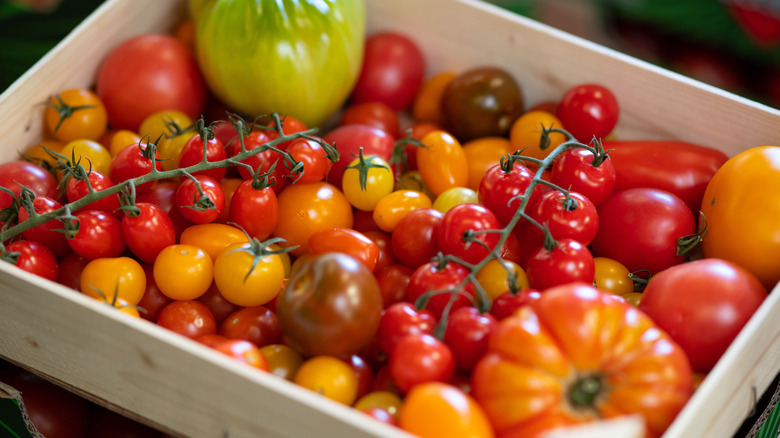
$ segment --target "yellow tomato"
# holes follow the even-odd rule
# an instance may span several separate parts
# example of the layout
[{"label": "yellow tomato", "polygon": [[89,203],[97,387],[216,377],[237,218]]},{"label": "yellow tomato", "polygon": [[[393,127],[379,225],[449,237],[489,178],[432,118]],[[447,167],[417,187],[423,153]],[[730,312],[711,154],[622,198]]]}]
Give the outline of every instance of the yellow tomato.
[{"label": "yellow tomato", "polygon": [[374,408],[377,408],[385,410],[395,417],[398,418],[400,414],[400,410],[403,402],[401,398],[393,392],[380,390],[370,392],[356,401],[353,407],[358,410],[366,410]]},{"label": "yellow tomato", "polygon": [[554,114],[541,110],[534,110],[521,115],[513,124],[510,131],[510,141],[513,152],[522,150],[521,154],[532,158],[543,159],[559,145],[565,141],[565,135],[558,133],[549,133],[550,144],[543,148],[540,144],[543,129],[556,128],[562,129],[562,124]]},{"label": "yellow tomato", "polygon": [[285,276],[283,263],[278,255],[271,254],[260,257],[251,252],[253,248],[251,244],[238,242],[231,245],[224,249],[215,260],[214,269],[214,280],[221,295],[232,304],[245,307],[259,306],[270,302],[280,291],[284,283]]},{"label": "yellow tomato", "polygon": [[182,150],[191,137],[197,134],[193,131],[187,131],[185,132],[170,138],[162,138],[157,145],[157,149],[160,155],[161,162],[160,163],[163,171],[167,171],[177,169],[179,166],[179,161]]},{"label": "yellow tomato", "polygon": [[445,131],[437,130],[424,135],[421,141],[426,147],[417,149],[417,165],[423,180],[436,196],[448,188],[468,186],[468,161],[461,145],[455,137]]},{"label": "yellow tomato", "polygon": [[197,246],[185,244],[174,244],[165,248],[158,254],[153,266],[153,277],[160,291],[169,298],[175,300],[195,300],[204,294],[211,286],[214,276],[214,266],[213,261],[209,254]]},{"label": "yellow tomato", "polygon": [[41,142],[30,147],[24,151],[23,156],[24,158],[37,164],[45,163],[49,165],[52,169],[58,166],[57,160],[47,153],[46,149],[59,154],[65,144],[56,140],[42,140]]},{"label": "yellow tomato", "polygon": [[80,163],[87,171],[94,170],[107,177],[110,177],[110,166],[112,159],[110,152],[102,145],[96,141],[85,139],[79,139],[68,142],[64,145],[59,153],[66,157],[71,164]]},{"label": "yellow tomato", "polygon": [[509,273],[515,273],[517,290],[528,289],[530,285],[526,274],[522,267],[512,261],[504,260],[503,263],[495,258],[487,263],[476,273],[476,279],[487,293],[491,300],[495,300],[499,296],[510,289],[509,278]]},{"label": "yellow tomato", "polygon": [[433,208],[443,213],[445,213],[451,208],[459,204],[466,203],[478,203],[478,195],[476,191],[467,187],[454,187],[444,191],[436,197],[432,205]]},{"label": "yellow tomato", "polygon": [[468,162],[468,187],[476,191],[478,189],[483,176],[488,169],[495,165],[499,164],[502,157],[515,152],[508,139],[501,137],[484,137],[467,142],[463,146],[463,150],[466,155]]},{"label": "yellow tomato", "polygon": [[236,227],[227,224],[211,223],[190,225],[182,231],[179,241],[182,244],[186,244],[195,246],[205,251],[214,261],[224,249],[233,244],[238,243],[244,243],[249,241],[248,237],[243,231]]},{"label": "yellow tomato", "polygon": [[430,382],[415,385],[405,397],[401,410],[399,422],[402,429],[421,438],[456,437],[485,438],[493,438],[495,434],[486,414],[480,406],[472,397],[456,387],[448,384],[437,382]]},{"label": "yellow tomato", "polygon": [[[394,174],[389,164],[382,158],[376,155],[363,158],[361,165],[361,158],[354,159],[345,169],[342,178],[342,189],[345,196],[355,208],[365,211],[372,211],[380,199],[393,191],[395,183]],[[365,173],[365,180],[361,183],[361,173]]]},{"label": "yellow tomato", "polygon": [[[121,150],[128,146],[134,145],[137,146],[141,141],[141,137],[136,133],[130,130],[122,129],[113,133],[109,144],[103,146],[106,146],[112,156],[116,156]],[[146,138],[143,143],[148,144],[150,139]]]},{"label": "yellow tomato", "polygon": [[630,271],[622,264],[615,260],[603,257],[595,257],[594,260],[595,269],[594,286],[599,289],[604,291],[623,296],[634,292],[634,283],[629,277]]},{"label": "yellow tomato", "polygon": [[242,178],[230,177],[225,177],[220,181],[220,185],[223,191],[225,198],[225,207],[218,217],[214,222],[221,223],[226,223],[230,221],[230,205],[233,196],[238,186],[242,184],[244,180]]},{"label": "yellow tomato", "polygon": [[432,208],[432,200],[422,192],[411,190],[396,190],[381,199],[377,204],[372,213],[374,221],[381,230],[390,233],[394,230],[398,223],[408,212],[421,208]]},{"label": "yellow tomato", "polygon": [[302,363],[294,378],[294,382],[300,386],[309,389],[335,401],[351,406],[357,397],[358,381],[355,371],[343,360],[330,356],[315,356]]},{"label": "yellow tomato", "polygon": [[292,381],[297,372],[304,360],[303,356],[291,347],[281,344],[271,344],[261,347],[261,351],[265,357],[269,367],[269,372],[279,377]]},{"label": "yellow tomato", "polygon": [[146,275],[140,263],[130,257],[118,257],[114,258],[99,258],[92,260],[86,264],[82,271],[80,279],[80,290],[86,295],[114,305],[120,300],[128,306],[134,306],[138,304],[145,293],[146,285]]},{"label": "yellow tomato", "polygon": [[422,178],[422,176],[418,170],[404,172],[396,182],[395,190],[413,190],[424,193],[429,199],[434,199],[436,196],[425,183]]},{"label": "yellow tomato", "polygon": [[177,126],[179,130],[183,130],[191,126],[193,122],[191,118],[183,112],[176,110],[164,110],[152,114],[146,117],[142,122],[139,128],[138,133],[141,137],[148,136],[150,141],[154,142],[162,136],[163,138],[172,136],[176,131]]},{"label": "yellow tomato", "polygon": [[44,123],[47,130],[55,139],[64,142],[68,142],[79,139],[98,140],[106,131],[108,124],[107,111],[99,97],[89,89],[81,88],[74,88],[62,92],[48,99],[44,113]]}]

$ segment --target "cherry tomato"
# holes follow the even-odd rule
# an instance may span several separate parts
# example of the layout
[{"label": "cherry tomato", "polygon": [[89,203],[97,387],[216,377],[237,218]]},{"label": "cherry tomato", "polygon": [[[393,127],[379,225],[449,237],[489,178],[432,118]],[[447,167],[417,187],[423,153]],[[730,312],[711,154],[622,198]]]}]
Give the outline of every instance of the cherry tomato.
[{"label": "cherry tomato", "polygon": [[443,340],[449,346],[455,361],[456,368],[461,371],[470,372],[476,363],[487,352],[488,338],[497,324],[497,320],[490,313],[482,314],[475,307],[462,307],[452,312],[449,316]]},{"label": "cherry tomato", "polygon": [[71,88],[51,97],[47,100],[43,116],[46,129],[58,140],[64,142],[80,139],[98,140],[106,131],[108,122],[106,109],[101,100],[93,91],[83,88]]},{"label": "cherry tomato", "polygon": [[499,164],[502,157],[515,152],[509,140],[503,137],[494,136],[478,138],[470,141],[463,144],[462,147],[467,159],[468,165],[468,182],[467,187],[477,192],[482,179],[487,170],[494,166]]},{"label": "cherry tomato", "polygon": [[[192,166],[202,162],[204,159],[204,148],[206,162],[215,162],[225,160],[227,157],[223,143],[216,137],[210,138],[204,142],[199,133],[189,138],[183,147],[179,155],[178,166],[184,168]],[[226,171],[226,167],[216,167],[216,168],[201,170],[196,172],[192,172],[192,175],[205,175],[219,181],[225,177]]]},{"label": "cherry tomato", "polygon": [[122,233],[122,226],[120,220],[113,215],[99,210],[86,210],[75,213],[78,223],[78,231],[74,237],[67,241],[71,248],[78,254],[90,260],[103,257],[118,257],[124,252],[127,246]]},{"label": "cherry tomato", "polygon": [[446,190],[437,196],[434,201],[432,207],[440,212],[445,213],[455,206],[461,204],[468,203],[475,204],[479,203],[478,194],[476,191],[466,187],[453,187]]},{"label": "cherry tomato", "polygon": [[276,193],[269,187],[258,189],[254,188],[252,180],[244,180],[236,189],[231,200],[230,211],[230,221],[237,225],[252,237],[261,240],[268,238],[277,227],[279,220],[279,203]]},{"label": "cherry tomato", "polygon": [[[176,205],[178,210],[184,218],[193,223],[198,224],[210,223],[215,221],[225,207],[225,200],[224,193],[218,181],[208,176],[202,175],[193,175],[192,179],[188,178],[181,182],[176,192]],[[209,206],[200,208],[194,204],[203,197],[207,198]],[[203,193],[202,197],[198,190],[198,183]]]},{"label": "cherry tomato", "polygon": [[203,304],[197,301],[187,300],[175,300],[163,308],[160,313],[157,320],[157,325],[191,339],[196,339],[202,336],[217,333],[217,325],[213,315],[209,309]]},{"label": "cherry tomato", "polygon": [[412,116],[416,122],[425,122],[442,125],[446,122],[441,105],[443,95],[447,87],[456,75],[453,71],[444,71],[436,74],[424,81],[414,100],[412,107]]},{"label": "cherry tomato", "polygon": [[[126,147],[119,151],[113,158],[110,165],[110,178],[116,184],[149,174],[154,167],[158,171],[162,170],[161,156],[157,150],[152,158],[149,150],[147,153],[148,143],[141,143],[131,147]],[[156,181],[148,181],[144,183],[135,185],[136,194],[148,190]]]},{"label": "cherry tomato", "polygon": [[[58,183],[55,177],[44,168],[39,165],[25,161],[16,160],[0,164],[0,186],[12,191],[17,197],[21,191],[21,187],[25,187],[29,189],[37,196],[44,196],[57,200],[59,196]],[[4,191],[0,191],[0,210],[10,206],[12,202],[12,197]]]},{"label": "cherry tomato", "polygon": [[217,343],[212,348],[234,359],[263,371],[269,371],[269,366],[262,352],[258,346],[248,341],[239,339],[227,339]]},{"label": "cherry tomato", "polygon": [[600,162],[597,160],[594,166],[594,154],[583,148],[575,148],[567,151],[558,157],[553,165],[550,181],[557,185],[582,194],[586,197],[598,208],[613,192],[616,186],[616,170],[611,159],[607,158]]},{"label": "cherry tomato", "polygon": [[507,291],[495,298],[491,306],[490,313],[492,315],[499,321],[515,313],[520,308],[526,305],[531,301],[539,298],[541,294],[538,290],[532,289],[523,289],[514,293],[510,291]]},{"label": "cherry tomato", "polygon": [[183,230],[193,224],[184,218],[176,206],[175,200],[175,196],[179,183],[171,180],[158,180],[148,191],[136,195],[136,202],[147,202],[152,203],[162,208],[162,209],[172,221],[177,238],[181,235]]},{"label": "cherry tomato", "polygon": [[438,253],[439,249],[437,242],[438,229],[444,216],[441,212],[432,208],[421,208],[409,212],[400,220],[391,234],[392,238],[393,251],[400,262],[409,267],[416,268],[428,262]]},{"label": "cherry tomato", "polygon": [[457,187],[465,187],[468,183],[468,160],[461,144],[454,136],[444,131],[434,131],[425,135],[421,141],[426,147],[417,151],[417,164],[423,180],[433,193],[438,195],[448,188]]},{"label": "cherry tomato", "polygon": [[361,146],[365,157],[376,155],[387,162],[391,157],[395,142],[394,137],[385,131],[371,126],[358,124],[340,126],[327,133],[323,138],[328,143],[334,146],[339,154],[340,159],[332,164],[327,176],[326,181],[340,188],[345,168],[359,155]]},{"label": "cherry tomato", "polygon": [[138,208],[137,215],[126,213],[122,219],[122,234],[128,248],[139,260],[149,263],[153,263],[159,253],[166,247],[176,243],[176,236],[173,223],[160,207],[150,203],[138,202],[134,205]]},{"label": "cherry tomato", "polygon": [[122,299],[130,306],[134,306],[140,302],[146,290],[146,274],[140,263],[130,257],[114,257],[112,258],[98,258],[90,261],[84,268],[81,275],[80,286],[82,293],[113,305],[118,299]]},{"label": "cherry tomato", "polygon": [[321,144],[315,141],[305,138],[300,138],[292,141],[287,150],[295,161],[302,163],[303,167],[302,174],[294,176],[293,179],[298,179],[293,182],[302,184],[322,181],[330,170],[331,162],[325,150]]},{"label": "cherry tomato", "polygon": [[460,307],[471,306],[474,293],[474,285],[467,281],[461,290],[456,290],[469,274],[468,269],[451,261],[443,266],[439,266],[438,262],[434,263],[429,262],[418,267],[411,276],[409,285],[407,289],[407,299],[415,304],[424,294],[429,293],[429,299],[424,307],[432,312],[437,319],[441,318],[446,306],[450,304],[450,312]]},{"label": "cherry tomato", "polygon": [[344,170],[341,186],[344,194],[352,206],[359,210],[372,211],[380,199],[394,191],[395,181],[393,172],[388,162],[376,155],[363,158],[359,157],[353,160]]},{"label": "cherry tomato", "polygon": [[634,283],[629,277],[630,273],[628,269],[620,263],[614,260],[604,257],[594,257],[595,276],[594,277],[594,286],[600,290],[623,296],[634,292]]},{"label": "cherry tomato", "polygon": [[379,250],[377,244],[362,233],[349,228],[331,228],[315,232],[309,239],[308,244],[310,254],[317,255],[332,252],[339,252],[347,254],[362,262],[369,270],[373,272],[379,257]]},{"label": "cherry tomato", "polygon": [[142,267],[144,271],[146,280],[146,285],[143,296],[137,304],[139,311],[140,317],[151,322],[156,322],[160,312],[166,305],[173,301],[162,293],[158,287],[154,279],[153,268],[153,264],[143,263]]},{"label": "cherry tomato", "polygon": [[203,295],[212,283],[214,276],[214,263],[208,253],[196,246],[185,244],[174,244],[163,249],[158,255],[154,262],[154,275],[155,281],[161,292],[171,299],[178,300],[194,300]]},{"label": "cherry tomato", "polygon": [[411,105],[423,82],[425,71],[425,62],[422,52],[415,42],[406,35],[395,32],[381,32],[369,36],[365,42],[363,63],[361,71],[350,98],[353,103],[380,101],[395,111],[401,111],[406,109]]},{"label": "cherry tomato", "polygon": [[371,391],[358,399],[353,406],[356,409],[364,412],[370,409],[380,409],[388,413],[397,419],[400,414],[402,403],[402,399],[395,393],[388,391]]},{"label": "cherry tomato", "polygon": [[454,357],[449,346],[430,334],[407,334],[398,341],[390,354],[389,365],[390,373],[394,381],[400,390],[407,393],[415,386],[427,382],[440,382],[447,383],[451,381],[454,375],[455,367]]},{"label": "cherry tomato", "polygon": [[395,111],[386,104],[380,101],[365,101],[347,106],[344,110],[341,117],[340,125],[361,124],[375,127],[388,133],[394,138],[399,138],[401,134],[399,118]]},{"label": "cherry tomato", "polygon": [[[454,206],[444,215],[438,227],[436,240],[440,251],[445,254],[451,254],[469,263],[475,264],[487,257],[489,253],[497,246],[500,236],[497,232],[500,226],[496,216],[489,210],[480,204],[467,203]],[[474,233],[471,240],[466,238],[466,233]]]},{"label": "cherry tomato", "polygon": [[264,306],[251,306],[242,308],[234,312],[226,318],[219,326],[219,334],[230,339],[241,339],[249,341],[260,347],[273,344],[277,344],[281,342],[282,336],[281,329],[276,314]]},{"label": "cherry tomato", "polygon": [[214,282],[212,282],[207,291],[195,300],[207,306],[212,313],[217,324],[220,325],[233,313],[241,309],[241,306],[236,305],[224,298]]},{"label": "cherry tomato", "polygon": [[[98,171],[91,171],[87,176],[89,183],[85,180],[81,180],[74,178],[69,179],[66,186],[66,195],[69,203],[73,203],[90,194],[90,185],[93,191],[105,190],[114,186],[113,181],[105,174]],[[75,210],[77,211],[92,210],[99,210],[113,215],[117,215],[120,204],[118,194],[113,194],[93,201]]]},{"label": "cherry tomato", "polygon": [[91,261],[73,252],[71,252],[59,261],[59,269],[57,282],[65,286],[75,290],[80,291],[80,279],[83,268]]},{"label": "cherry tomato", "polygon": [[[244,148],[248,151],[255,151],[254,154],[242,160],[243,165],[238,166],[238,171],[241,177],[246,180],[253,180],[253,174],[263,175],[268,173],[268,183],[273,190],[278,194],[287,184],[288,180],[285,176],[287,172],[282,155],[273,149],[267,148],[266,143],[271,141],[271,132],[252,131],[244,137]],[[239,139],[235,138],[227,147],[227,155],[232,157],[241,152],[241,147]],[[281,144],[275,147],[282,151]]]},{"label": "cherry tomato", "polygon": [[424,309],[418,310],[412,303],[404,301],[400,301],[388,306],[382,314],[377,333],[377,337],[380,349],[386,354],[390,354],[394,349],[399,340],[405,336],[411,334],[418,333],[432,334],[438,322],[436,316],[429,310]]},{"label": "cherry tomato", "polygon": [[494,300],[506,292],[512,289],[510,285],[510,274],[514,276],[514,285],[517,290],[522,289],[526,289],[530,287],[528,279],[524,269],[516,263],[509,260],[503,260],[493,259],[488,262],[477,272],[475,277],[490,298]]},{"label": "cherry tomato", "polygon": [[210,223],[208,224],[193,224],[186,228],[180,235],[179,243],[196,246],[204,251],[214,260],[218,257],[223,250],[234,243],[242,243],[249,242],[249,238],[241,229],[227,224]]},{"label": "cherry tomato", "polygon": [[[559,239],[569,238],[577,241],[587,247],[595,237],[599,227],[598,212],[592,202],[580,193],[571,191],[567,194],[557,190],[553,190],[543,194],[527,212],[530,217],[542,225],[546,225],[554,238]],[[541,230],[536,229],[541,234]]]},{"label": "cherry tomato", "polygon": [[296,373],[293,381],[300,386],[316,392],[330,399],[349,406],[357,399],[358,382],[354,370],[344,361],[335,357],[320,355],[308,359],[301,364]]},{"label": "cherry tomato", "polygon": [[377,261],[373,270],[375,274],[376,274],[387,266],[393,265],[399,263],[392,247],[391,235],[380,230],[371,230],[363,232],[363,234],[375,243],[378,249],[378,254]]},{"label": "cherry tomato", "polygon": [[[59,269],[57,261],[52,252],[45,245],[34,241],[19,240],[8,244],[5,248],[7,254],[12,254],[17,253],[13,262],[16,267],[22,270],[52,281],[58,281]],[[5,261],[10,261],[4,258]]]},{"label": "cherry tomato", "polygon": [[65,144],[59,153],[66,157],[71,166],[78,164],[82,166],[88,171],[97,171],[105,175],[109,175],[112,157],[109,151],[102,145],[96,141],[85,139],[76,139]]},{"label": "cherry tomato", "polygon": [[513,151],[518,151],[521,155],[543,160],[555,149],[567,139],[564,135],[558,132],[548,133],[548,138],[549,142],[541,143],[542,135],[544,130],[553,128],[562,129],[563,126],[556,116],[546,111],[528,111],[516,119],[512,124],[509,137]]},{"label": "cherry tomato", "polygon": [[[33,241],[41,243],[51,251],[56,258],[61,259],[72,251],[66,240],[65,234],[56,230],[63,230],[63,223],[56,219],[52,219],[22,232],[22,238],[26,240]],[[32,207],[37,214],[45,214],[63,207],[59,202],[46,196],[36,196],[32,202]],[[30,216],[26,208],[20,208],[18,215],[19,224],[25,222]]]},{"label": "cherry tomato", "polygon": [[[480,202],[496,216],[500,225],[504,226],[512,220],[523,201],[523,197],[535,176],[529,169],[518,162],[514,162],[510,167],[505,168],[500,165],[495,165],[486,171],[480,183],[478,191]],[[526,204],[526,212],[533,205],[541,194],[541,190],[538,185],[533,190]]]},{"label": "cherry tomato", "polygon": [[214,261],[213,278],[222,296],[231,303],[246,307],[264,305],[273,299],[282,288],[284,279],[284,267],[280,257],[275,254],[261,254],[253,244],[239,242],[226,247]]},{"label": "cherry tomato", "polygon": [[413,269],[407,266],[399,264],[394,264],[385,267],[375,273],[376,278],[383,298],[383,307],[386,309],[391,305],[406,299],[407,293],[407,289]]},{"label": "cherry tomato", "polygon": [[411,211],[422,208],[430,208],[432,204],[431,200],[428,196],[421,192],[413,190],[405,190],[396,190],[387,195],[380,200],[373,211],[373,217],[374,221],[381,230],[387,232],[392,233],[402,218]]},{"label": "cherry tomato", "polygon": [[589,249],[581,243],[571,239],[559,239],[554,248],[550,250],[542,246],[532,255],[528,262],[527,273],[530,286],[543,292],[551,287],[573,282],[584,282],[592,285],[595,274],[595,268],[592,255]]},{"label": "cherry tomato", "polygon": [[600,140],[610,134],[617,123],[619,118],[619,104],[614,94],[605,86],[593,83],[586,83],[573,86],[565,92],[558,104],[556,115],[565,129],[581,142],[588,143],[594,138]]},{"label": "cherry tomato", "polygon": [[466,436],[476,438],[493,438],[495,434],[488,418],[482,408],[471,396],[454,386],[438,382],[432,382],[417,385],[407,394],[402,405],[399,423],[401,428],[410,433],[423,438],[433,438],[443,436]]},{"label": "cherry tomato", "polygon": [[292,381],[304,360],[300,353],[288,346],[283,344],[270,344],[260,347],[261,351],[265,357],[268,363],[270,373],[287,380]]}]

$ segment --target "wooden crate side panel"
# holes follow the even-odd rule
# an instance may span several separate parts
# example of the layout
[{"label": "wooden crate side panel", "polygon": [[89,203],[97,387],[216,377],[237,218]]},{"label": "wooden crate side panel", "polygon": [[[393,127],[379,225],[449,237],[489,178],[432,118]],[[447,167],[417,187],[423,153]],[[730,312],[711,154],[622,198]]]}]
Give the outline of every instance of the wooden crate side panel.
[{"label": "wooden crate side panel", "polygon": [[671,72],[477,0],[426,1],[406,0],[391,1],[369,0],[369,33],[392,29],[410,34],[420,45],[426,56],[429,74],[445,70],[457,72],[484,65],[496,65],[505,68],[515,76],[523,91],[528,106],[546,100],[559,100],[564,90],[579,83],[600,82],[614,91],[621,105],[621,117],[614,134],[622,138],[673,138],[718,148],[731,155],[753,146],[780,144],[780,111]]}]

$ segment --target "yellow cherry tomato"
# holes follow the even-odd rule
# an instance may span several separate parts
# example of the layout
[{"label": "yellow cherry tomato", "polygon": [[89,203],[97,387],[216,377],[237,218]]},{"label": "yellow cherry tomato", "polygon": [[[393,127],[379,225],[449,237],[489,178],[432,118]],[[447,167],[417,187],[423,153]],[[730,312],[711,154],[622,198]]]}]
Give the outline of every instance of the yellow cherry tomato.
[{"label": "yellow cherry tomato", "polygon": [[279,213],[279,223],[274,233],[276,237],[284,238],[285,242],[280,243],[283,247],[297,246],[290,252],[294,256],[299,256],[308,252],[308,241],[310,236],[319,231],[331,228],[351,228],[354,220],[352,207],[343,192],[336,187],[326,182],[316,182],[318,183],[293,184],[284,188],[278,195]]},{"label": "yellow cherry tomato", "polygon": [[198,247],[208,253],[212,260],[216,259],[224,249],[233,244],[238,243],[244,243],[249,241],[248,237],[241,229],[227,224],[211,223],[190,225],[182,231],[179,241],[178,243],[192,245]]},{"label": "yellow cherry tomato", "polygon": [[273,299],[280,291],[284,283],[284,267],[280,257],[274,253],[258,257],[252,252],[254,249],[252,244],[239,242],[229,246],[219,254],[214,263],[214,281],[220,293],[227,301],[239,306],[248,307],[264,305]]},{"label": "yellow cherry tomato", "polygon": [[140,137],[149,136],[149,141],[154,142],[162,136],[162,138],[171,137],[175,134],[177,130],[184,130],[190,127],[193,123],[192,119],[186,114],[177,110],[164,110],[149,115],[144,119],[139,127],[138,133]]},{"label": "yellow cherry tomato", "polygon": [[100,258],[94,259],[87,263],[83,269],[80,278],[80,290],[86,295],[106,302],[113,305],[119,300],[130,306],[138,305],[145,292],[146,286],[146,275],[140,262],[128,257],[117,257],[115,258]]},{"label": "yellow cherry tomato", "polygon": [[300,386],[309,389],[335,401],[351,406],[357,397],[358,381],[355,371],[343,360],[330,356],[315,356],[302,363],[294,378],[294,382]]},{"label": "yellow cherry tomato", "polygon": [[485,412],[472,397],[456,387],[448,384],[437,382],[429,382],[415,385],[405,397],[401,410],[399,422],[402,429],[421,438],[456,437],[485,438],[493,438],[495,434]]},{"label": "yellow cherry tomato", "polygon": [[403,402],[401,398],[393,392],[380,390],[381,391],[373,391],[366,394],[356,401],[353,407],[358,410],[366,410],[374,408],[382,409],[388,412],[397,419],[400,414],[400,410]]},{"label": "yellow cherry tomato", "polygon": [[536,110],[525,113],[513,122],[510,132],[510,141],[512,148],[516,151],[522,150],[521,154],[532,158],[543,159],[559,145],[565,141],[565,135],[558,133],[549,133],[550,144],[543,148],[540,144],[543,129],[556,128],[563,128],[562,124],[555,115],[543,110]]},{"label": "yellow cherry tomato", "polygon": [[415,98],[412,108],[412,116],[416,122],[427,122],[442,125],[445,121],[441,106],[442,97],[446,88],[455,77],[456,73],[447,71],[439,73],[429,78],[422,84]]},{"label": "yellow cherry tomato", "polygon": [[437,196],[433,202],[432,207],[440,212],[445,213],[451,208],[459,204],[466,203],[478,203],[478,195],[476,191],[467,187],[454,187],[446,190]]},{"label": "yellow cherry tomato", "polygon": [[495,165],[499,164],[502,157],[513,153],[514,151],[509,140],[503,137],[486,137],[475,139],[463,144],[463,150],[466,155],[468,163],[468,187],[476,191],[478,190],[482,178],[486,171]]},{"label": "yellow cherry tomato", "polygon": [[396,190],[380,199],[372,213],[374,221],[381,230],[390,233],[394,230],[400,220],[409,212],[419,208],[428,208],[432,207],[432,202],[430,198],[421,192],[413,190]]},{"label": "yellow cherry tomato", "polygon": [[[112,157],[117,155],[121,150],[128,146],[134,145],[137,146],[141,141],[141,137],[136,133],[132,131],[124,129],[121,129],[112,134],[109,145],[103,145],[107,147]],[[144,145],[150,143],[148,138],[143,141]]]},{"label": "yellow cherry tomato", "polygon": [[528,289],[530,285],[526,274],[522,267],[511,261],[503,259],[503,263],[497,259],[493,259],[487,263],[476,273],[476,279],[485,290],[491,299],[494,300],[499,296],[510,289],[509,278],[509,273],[515,273],[517,290]]},{"label": "yellow cherry tomato", "polygon": [[437,195],[449,188],[467,186],[468,182],[468,161],[461,145],[455,137],[445,131],[437,130],[428,133],[422,137],[421,141],[426,147],[417,149],[417,164],[423,180],[433,193]]},{"label": "yellow cherry tomato", "polygon": [[64,145],[61,141],[47,139],[49,140],[42,140],[40,143],[33,145],[23,152],[23,157],[24,159],[40,165],[44,163],[53,169],[58,165],[57,160],[47,153],[46,149],[59,154]]},{"label": "yellow cherry tomato", "polygon": [[[394,190],[395,182],[393,171],[387,161],[376,155],[354,159],[345,169],[342,178],[342,191],[351,204],[357,209],[365,211],[372,211],[380,199]],[[361,181],[363,172],[366,178]]]},{"label": "yellow cherry tomato", "polygon": [[594,257],[595,272],[594,285],[598,289],[618,295],[622,296],[634,292],[634,283],[629,277],[630,271],[621,263],[615,260],[604,257]]},{"label": "yellow cherry tomato", "polygon": [[110,152],[102,145],[96,141],[85,139],[79,139],[68,142],[64,145],[59,153],[66,157],[71,164],[80,163],[87,171],[94,170],[102,174],[107,177],[110,177],[110,166],[112,159]]},{"label": "yellow cherry tomato", "polygon": [[67,142],[80,139],[97,140],[107,131],[108,121],[106,108],[100,98],[91,90],[83,88],[74,88],[62,92],[48,99],[44,111],[44,123],[48,133],[58,141]]},{"label": "yellow cherry tomato", "polygon": [[[161,138],[157,145],[157,151],[159,152],[161,161],[160,163],[163,171],[167,171],[177,169],[179,166],[179,159],[182,151],[187,142],[192,137],[197,134],[193,131],[186,131],[170,138]],[[156,138],[152,140],[153,142]]]},{"label": "yellow cherry tomato", "polygon": [[153,277],[160,291],[169,298],[175,300],[195,300],[204,294],[211,286],[214,276],[214,262],[207,252],[197,246],[185,244],[174,244],[165,248],[158,254],[153,266]]},{"label": "yellow cherry tomato", "polygon": [[303,356],[294,349],[286,345],[280,344],[270,344],[261,347],[261,351],[265,357],[269,367],[269,372],[279,377],[292,381],[297,372],[304,360]]}]

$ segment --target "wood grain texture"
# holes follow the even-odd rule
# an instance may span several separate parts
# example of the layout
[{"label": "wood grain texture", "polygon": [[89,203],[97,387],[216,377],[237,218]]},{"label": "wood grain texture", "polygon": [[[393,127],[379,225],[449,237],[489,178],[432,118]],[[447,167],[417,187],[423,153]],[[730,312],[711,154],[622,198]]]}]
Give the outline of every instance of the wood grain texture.
[{"label": "wood grain texture", "polygon": [[[177,435],[222,438],[227,430],[231,438],[254,436],[280,437],[407,436],[399,430],[378,424],[369,418],[294,385],[217,356],[207,348],[141,320],[132,319],[75,292],[0,264],[0,355],[112,409],[132,413],[133,417]],[[457,72],[483,65],[499,65],[514,74],[521,85],[528,105],[560,97],[565,89],[578,83],[598,81],[614,90],[621,104],[622,116],[616,134],[625,138],[673,138],[716,147],[732,155],[746,148],[780,141],[780,112],[588,42],[476,0],[368,0],[369,33],[392,29],[413,35],[426,54],[429,75],[445,70]],[[129,36],[149,31],[167,32],[186,9],[185,0],[110,0],[0,97],[0,118],[4,135],[0,153],[0,162],[16,158],[19,151],[41,140],[41,103],[51,94],[69,87],[91,85],[102,57]],[[780,361],[780,324],[773,323],[772,315],[780,313],[780,291],[774,290],[666,433],[665,438],[698,436],[730,437],[752,409],[753,387],[759,396],[771,382]]]}]

